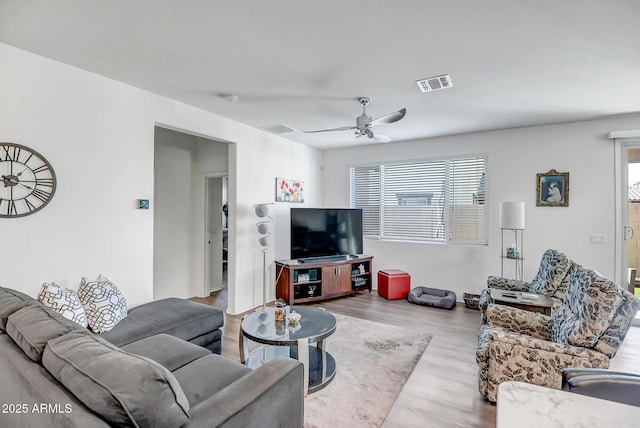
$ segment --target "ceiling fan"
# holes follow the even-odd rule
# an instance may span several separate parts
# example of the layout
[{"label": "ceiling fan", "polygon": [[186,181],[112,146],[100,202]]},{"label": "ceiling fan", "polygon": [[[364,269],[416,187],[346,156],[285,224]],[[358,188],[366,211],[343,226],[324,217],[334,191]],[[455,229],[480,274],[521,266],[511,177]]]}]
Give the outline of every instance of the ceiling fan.
[{"label": "ceiling fan", "polygon": [[402,108],[401,110],[382,116],[374,120],[366,114],[366,106],[372,101],[367,97],[361,97],[357,99],[363,108],[362,115],[357,117],[355,126],[346,126],[334,128],[310,131],[302,131],[306,133],[315,133],[335,131],[354,130],[356,137],[366,136],[371,139],[381,142],[386,142],[391,141],[391,138],[384,134],[372,128],[374,126],[393,123],[402,119],[406,114],[406,108]]}]

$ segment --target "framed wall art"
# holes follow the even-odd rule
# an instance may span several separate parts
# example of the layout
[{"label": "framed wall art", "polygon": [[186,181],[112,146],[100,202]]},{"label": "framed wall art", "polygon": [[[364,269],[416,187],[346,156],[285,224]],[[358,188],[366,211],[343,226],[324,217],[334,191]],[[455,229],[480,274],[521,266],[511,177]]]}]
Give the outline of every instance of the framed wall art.
[{"label": "framed wall art", "polygon": [[304,203],[304,186],[302,181],[297,180],[293,180],[282,178],[276,178],[276,202],[283,202]]},{"label": "framed wall art", "polygon": [[554,168],[545,173],[537,173],[536,198],[536,206],[565,207],[569,207],[569,173],[557,172]]}]

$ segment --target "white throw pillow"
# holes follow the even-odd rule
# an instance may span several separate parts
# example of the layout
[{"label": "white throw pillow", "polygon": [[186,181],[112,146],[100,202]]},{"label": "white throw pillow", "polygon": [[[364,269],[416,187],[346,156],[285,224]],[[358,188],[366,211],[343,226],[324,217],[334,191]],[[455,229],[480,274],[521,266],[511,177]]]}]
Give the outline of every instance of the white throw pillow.
[{"label": "white throw pillow", "polygon": [[94,281],[90,281],[83,277],[78,291],[78,296],[85,310],[87,317],[89,326],[94,333],[102,333],[110,330],[119,322],[127,316],[127,306],[125,298],[119,289],[109,280],[101,275]]},{"label": "white throw pillow", "polygon": [[86,328],[88,324],[84,308],[79,299],[75,291],[61,287],[53,282],[51,283],[43,283],[38,295],[38,301],[47,307],[59,313],[66,318]]}]

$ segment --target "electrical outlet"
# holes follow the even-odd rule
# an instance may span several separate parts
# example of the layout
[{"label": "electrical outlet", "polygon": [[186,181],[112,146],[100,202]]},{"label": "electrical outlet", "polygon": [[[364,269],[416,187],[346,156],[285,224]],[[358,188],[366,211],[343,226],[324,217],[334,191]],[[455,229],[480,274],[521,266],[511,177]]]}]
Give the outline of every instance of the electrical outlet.
[{"label": "electrical outlet", "polygon": [[590,243],[593,244],[606,244],[607,240],[606,239],[606,235],[604,234],[591,234],[590,237]]}]

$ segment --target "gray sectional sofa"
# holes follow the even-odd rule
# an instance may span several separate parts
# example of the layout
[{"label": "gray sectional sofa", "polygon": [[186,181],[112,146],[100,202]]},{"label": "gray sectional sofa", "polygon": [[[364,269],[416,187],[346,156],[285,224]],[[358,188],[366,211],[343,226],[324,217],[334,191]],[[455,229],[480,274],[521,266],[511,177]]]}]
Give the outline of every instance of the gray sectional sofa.
[{"label": "gray sectional sofa", "polygon": [[167,298],[137,306],[128,310],[128,315],[112,329],[98,335],[117,346],[121,346],[129,344],[153,335],[162,333],[171,335],[208,349],[213,353],[220,354],[222,346],[222,328],[224,324],[224,315],[222,310],[206,305],[196,303],[188,300],[175,298]]},{"label": "gray sectional sofa", "polygon": [[180,299],[167,299],[133,308],[125,319],[109,332],[97,335],[43,306],[33,298],[14,290],[0,287],[0,406],[0,427],[104,427],[113,426],[136,427],[301,427],[303,423],[303,369],[298,361],[286,358],[276,359],[255,370],[220,356],[223,315],[219,309]]}]

